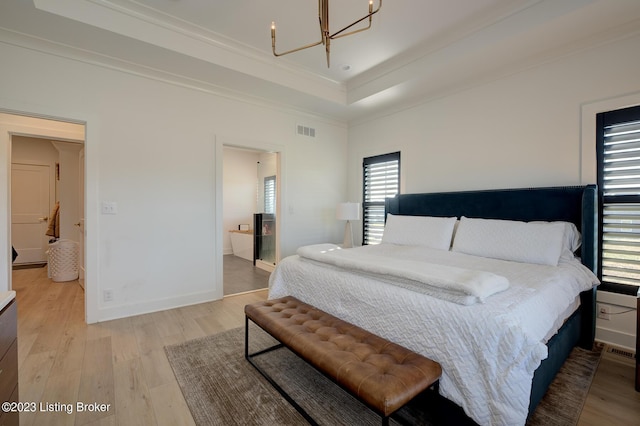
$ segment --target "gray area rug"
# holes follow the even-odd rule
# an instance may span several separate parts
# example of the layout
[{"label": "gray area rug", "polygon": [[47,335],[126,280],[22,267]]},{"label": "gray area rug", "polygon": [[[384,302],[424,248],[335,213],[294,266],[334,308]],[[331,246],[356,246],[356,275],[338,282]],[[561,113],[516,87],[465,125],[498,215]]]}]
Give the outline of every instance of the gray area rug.
[{"label": "gray area rug", "polygon": [[[164,348],[196,425],[305,425],[306,421],[244,358],[244,329],[243,327]],[[280,349],[254,358],[320,425],[380,425],[380,417],[286,349]],[[576,425],[600,357],[600,351],[592,352],[576,348],[554,382],[528,424],[532,425]],[[397,413],[391,424],[437,425],[442,424],[469,424],[467,419],[456,418],[448,402],[429,391]],[[276,341],[252,325],[250,333],[251,352],[273,345]],[[425,412],[424,406],[432,407]]]},{"label": "gray area rug", "polygon": [[603,345],[597,344],[592,352],[581,348],[574,348],[567,360],[557,375],[540,403],[527,423],[530,426],[554,426],[573,425],[577,424],[593,379],[602,355]]}]

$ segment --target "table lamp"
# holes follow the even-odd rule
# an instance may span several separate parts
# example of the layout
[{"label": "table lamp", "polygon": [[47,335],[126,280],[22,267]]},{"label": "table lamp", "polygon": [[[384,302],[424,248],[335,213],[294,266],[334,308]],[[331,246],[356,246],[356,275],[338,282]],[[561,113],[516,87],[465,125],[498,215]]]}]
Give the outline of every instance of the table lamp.
[{"label": "table lamp", "polygon": [[346,220],[344,238],[343,244],[343,248],[353,248],[353,242],[351,220],[360,220],[360,203],[345,202],[338,204],[336,211],[336,218],[339,220]]}]

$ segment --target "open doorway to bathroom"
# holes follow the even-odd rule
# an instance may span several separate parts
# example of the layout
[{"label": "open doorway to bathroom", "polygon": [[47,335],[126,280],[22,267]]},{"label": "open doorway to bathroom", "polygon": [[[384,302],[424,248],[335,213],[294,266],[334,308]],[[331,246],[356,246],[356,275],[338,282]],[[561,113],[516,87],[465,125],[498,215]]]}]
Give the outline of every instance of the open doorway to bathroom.
[{"label": "open doorway to bathroom", "polygon": [[277,261],[278,226],[276,226],[278,206],[278,154],[252,149],[230,146],[225,146],[223,154],[223,246],[224,250],[223,263],[223,284],[225,296],[268,288],[269,276]]}]

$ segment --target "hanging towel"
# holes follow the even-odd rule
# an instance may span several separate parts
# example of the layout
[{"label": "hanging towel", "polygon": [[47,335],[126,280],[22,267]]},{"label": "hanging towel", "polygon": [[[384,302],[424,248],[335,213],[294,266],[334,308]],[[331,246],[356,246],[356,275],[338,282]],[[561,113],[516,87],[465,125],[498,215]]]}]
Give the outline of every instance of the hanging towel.
[{"label": "hanging towel", "polygon": [[47,231],[46,231],[45,235],[54,237],[58,239],[60,235],[59,228],[59,202],[56,202],[49,219]]}]

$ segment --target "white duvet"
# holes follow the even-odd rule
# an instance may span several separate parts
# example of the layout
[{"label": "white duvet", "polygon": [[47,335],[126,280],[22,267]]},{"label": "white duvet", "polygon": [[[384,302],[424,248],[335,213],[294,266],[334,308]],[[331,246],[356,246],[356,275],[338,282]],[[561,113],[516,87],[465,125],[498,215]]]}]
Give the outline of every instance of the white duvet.
[{"label": "white duvet", "polygon": [[509,282],[505,277],[489,272],[431,263],[423,260],[392,259],[388,256],[380,256],[375,254],[370,250],[344,250],[333,244],[318,244],[299,248],[297,254],[304,258],[330,264],[338,267],[358,273],[371,274],[378,277],[391,280],[393,284],[418,292],[456,303],[467,305],[482,302],[488,297],[509,287]]},{"label": "white duvet", "polygon": [[391,277],[362,273],[294,255],[282,260],[271,275],[269,299],[290,295],[437,361],[443,366],[440,394],[462,406],[469,416],[481,425],[518,425],[526,422],[533,373],[547,354],[546,341],[561,325],[579,293],[599,283],[595,275],[575,259],[562,259],[557,267],[504,261],[421,247],[381,244],[350,249],[353,255],[360,252],[370,256],[384,256],[392,260],[422,260],[442,265],[492,273],[506,278],[510,285],[507,289],[486,298],[484,302],[468,306],[450,302],[399,286],[390,284]]}]

